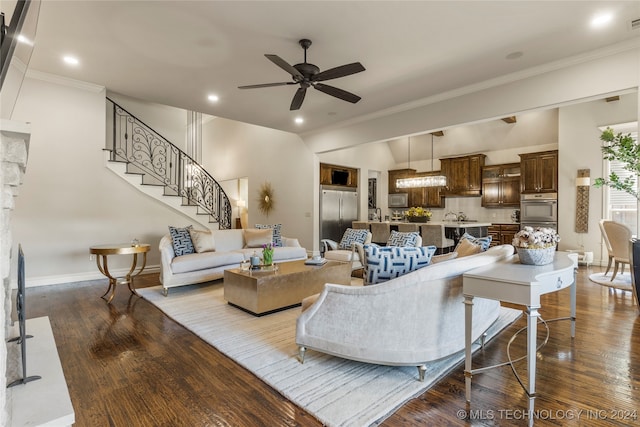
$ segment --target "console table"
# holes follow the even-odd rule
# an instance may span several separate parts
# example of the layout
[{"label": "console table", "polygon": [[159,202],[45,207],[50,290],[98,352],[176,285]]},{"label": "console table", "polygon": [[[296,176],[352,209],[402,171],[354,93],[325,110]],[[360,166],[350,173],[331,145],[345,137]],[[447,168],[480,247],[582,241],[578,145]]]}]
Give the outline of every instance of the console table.
[{"label": "console table", "polygon": [[463,292],[465,299],[465,376],[466,401],[471,403],[471,383],[472,375],[493,367],[472,369],[472,320],[473,298],[479,297],[503,301],[526,306],[527,324],[527,363],[528,385],[524,385],[515,371],[516,376],[529,398],[529,426],[533,423],[536,369],[536,352],[537,323],[539,316],[540,296],[566,288],[571,287],[570,319],[571,323],[571,338],[575,337],[576,293],[575,272],[577,265],[577,257],[564,252],[556,252],[553,263],[542,266],[525,265],[520,263],[517,254],[504,261],[471,270],[463,274]]},{"label": "console table", "polygon": [[[145,267],[147,258],[147,253],[150,249],[150,245],[142,243],[137,245],[127,244],[112,244],[98,245],[90,247],[90,253],[96,255],[96,264],[101,273],[105,275],[109,280],[109,286],[107,290],[100,298],[105,298],[111,291],[111,295],[107,298],[107,303],[111,302],[115,294],[115,290],[118,283],[127,284],[130,291],[135,295],[139,296],[135,290],[133,283],[134,277],[140,274]],[[132,253],[133,257],[131,267],[125,277],[120,279],[113,277],[109,271],[107,259],[108,255],[127,255]],[[143,254],[143,261],[138,273],[132,274],[137,267],[138,259],[138,254]]]}]

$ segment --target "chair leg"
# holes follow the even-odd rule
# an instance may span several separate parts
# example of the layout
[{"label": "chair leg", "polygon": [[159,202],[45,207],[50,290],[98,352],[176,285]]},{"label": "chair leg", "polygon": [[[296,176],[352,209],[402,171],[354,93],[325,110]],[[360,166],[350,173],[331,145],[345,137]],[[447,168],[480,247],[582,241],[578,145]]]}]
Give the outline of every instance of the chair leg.
[{"label": "chair leg", "polygon": [[420,365],[416,368],[418,368],[419,374],[419,381],[424,382],[425,375],[426,371],[426,365]]},{"label": "chair leg", "polygon": [[620,263],[616,261],[615,260],[615,264],[613,274],[611,280],[612,281],[613,281],[617,274]]},{"label": "chair leg", "polygon": [[612,262],[613,258],[610,254],[608,258],[608,263],[607,268],[605,274],[606,275],[607,275],[611,267]]},{"label": "chair leg", "polygon": [[304,362],[305,355],[306,349],[304,346],[300,346],[299,349],[299,359],[301,364],[305,363]]}]

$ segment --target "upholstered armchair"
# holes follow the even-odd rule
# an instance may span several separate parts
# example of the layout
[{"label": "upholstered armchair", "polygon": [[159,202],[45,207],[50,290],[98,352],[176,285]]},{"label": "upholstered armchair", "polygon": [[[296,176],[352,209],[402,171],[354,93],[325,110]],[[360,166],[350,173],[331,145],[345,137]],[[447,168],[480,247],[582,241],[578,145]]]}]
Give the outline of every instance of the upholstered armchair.
[{"label": "upholstered armchair", "polygon": [[624,264],[630,264],[630,249],[629,242],[632,237],[632,231],[624,224],[614,221],[604,221],[603,225],[606,237],[604,241],[608,240],[611,246],[611,252],[608,254],[614,258],[614,269],[611,280],[612,282],[617,275],[619,267],[621,273],[624,273]]},{"label": "upholstered armchair", "polygon": [[352,270],[358,270],[363,268],[362,258],[361,254],[363,253],[362,249],[363,245],[371,243],[372,233],[365,229],[356,229],[348,228],[345,232],[340,242],[329,239],[322,239],[321,241],[324,258],[329,260],[352,263]]}]

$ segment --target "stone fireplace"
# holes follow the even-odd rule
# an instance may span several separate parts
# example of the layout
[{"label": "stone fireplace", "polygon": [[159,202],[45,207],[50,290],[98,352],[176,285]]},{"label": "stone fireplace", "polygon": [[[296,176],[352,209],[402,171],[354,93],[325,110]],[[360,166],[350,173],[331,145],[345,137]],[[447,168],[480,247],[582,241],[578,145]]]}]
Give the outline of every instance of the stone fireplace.
[{"label": "stone fireplace", "polygon": [[[2,278],[2,292],[0,292],[0,317],[3,322],[0,335],[4,343],[10,338],[9,333],[12,328],[12,308],[14,304],[11,279],[12,267],[12,251],[13,245],[11,233],[11,215],[22,179],[26,169],[30,136],[30,124],[1,120],[0,125],[0,157],[1,161],[0,180],[0,201],[2,208],[0,219],[0,270]],[[10,425],[11,416],[10,403],[7,392],[7,372],[18,372],[20,353],[12,351],[8,357],[7,344],[0,348],[0,366],[4,367],[0,376],[0,425]]]}]

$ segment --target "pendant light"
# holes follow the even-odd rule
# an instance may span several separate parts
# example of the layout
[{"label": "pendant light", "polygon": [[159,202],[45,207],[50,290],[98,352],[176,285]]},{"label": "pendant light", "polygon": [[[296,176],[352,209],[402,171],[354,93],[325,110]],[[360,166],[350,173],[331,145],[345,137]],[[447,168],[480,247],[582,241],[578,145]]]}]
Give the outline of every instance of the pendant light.
[{"label": "pendant light", "polygon": [[[446,186],[446,177],[442,175],[432,175],[426,176],[408,178],[404,178],[396,180],[396,188],[409,188],[432,187],[441,187]],[[434,152],[433,147],[434,149],[433,133],[431,133],[431,171],[433,172],[434,168],[433,166]],[[409,137],[408,161],[408,165],[410,165],[410,139]]]}]

